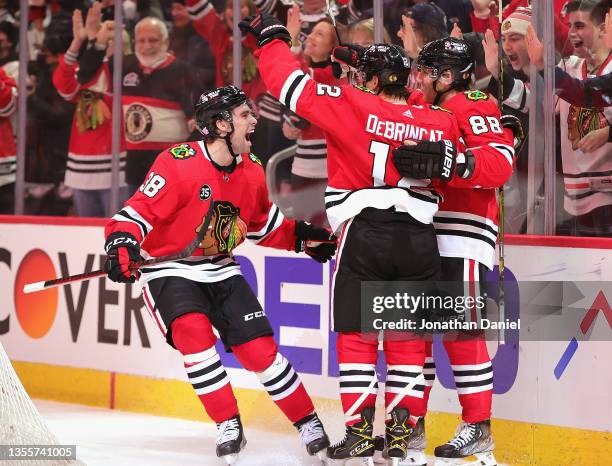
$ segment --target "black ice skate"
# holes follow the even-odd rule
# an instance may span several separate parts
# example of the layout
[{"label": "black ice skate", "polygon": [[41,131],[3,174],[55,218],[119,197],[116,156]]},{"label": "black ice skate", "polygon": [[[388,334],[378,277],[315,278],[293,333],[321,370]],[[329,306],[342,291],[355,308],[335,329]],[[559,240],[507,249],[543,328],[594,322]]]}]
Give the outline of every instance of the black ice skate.
[{"label": "black ice skate", "polygon": [[240,419],[240,415],[236,415],[236,416],[217,424],[218,433],[216,441],[216,452],[217,456],[224,459],[228,465],[233,465],[237,460],[240,452],[246,444],[246,438],[244,437],[242,425]]},{"label": "black ice skate", "polygon": [[415,426],[410,433],[407,443],[407,454],[405,459],[400,464],[400,466],[427,466],[427,458],[424,452],[426,446],[425,427],[424,417],[420,417]]},{"label": "black ice skate", "polygon": [[452,459],[459,459],[474,455],[478,459],[472,462],[460,463],[465,466],[496,466],[497,464],[492,452],[494,448],[494,442],[491,435],[490,420],[486,420],[478,423],[461,423],[454,438],[445,444],[440,446],[436,447],[434,453],[437,458],[434,466],[445,466],[457,463]]},{"label": "black ice skate", "polygon": [[373,462],[372,458],[375,450],[373,435],[373,429],[374,407],[366,407],[361,414],[361,421],[355,424],[346,427],[346,432],[343,440],[327,448],[327,455],[330,460],[330,464],[338,465],[342,465],[348,460],[354,458],[361,458],[364,465],[373,466]]},{"label": "black ice skate", "polygon": [[386,422],[385,433],[385,446],[383,452],[383,457],[389,460],[392,466],[398,466],[401,460],[406,458],[408,446],[408,438],[413,428],[409,424],[409,413],[407,409],[403,408],[396,408],[391,411],[391,419]]},{"label": "black ice skate", "polygon": [[330,442],[322,424],[316,413],[312,413],[294,424],[297,429],[309,455],[319,457],[323,462],[325,457],[325,449],[330,446]]}]

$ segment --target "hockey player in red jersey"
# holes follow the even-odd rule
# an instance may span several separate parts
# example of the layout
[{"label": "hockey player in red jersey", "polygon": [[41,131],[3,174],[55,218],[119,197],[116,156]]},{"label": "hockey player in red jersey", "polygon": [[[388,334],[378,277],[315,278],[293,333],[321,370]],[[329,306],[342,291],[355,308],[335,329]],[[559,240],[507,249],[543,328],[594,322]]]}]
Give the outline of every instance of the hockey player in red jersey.
[{"label": "hockey player in red jersey", "polygon": [[[246,238],[264,246],[305,252],[319,262],[329,261],[335,251],[335,238],[326,231],[304,223],[285,219],[279,209],[269,201],[262,166],[257,157],[250,153],[250,137],[256,124],[245,94],[235,86],[227,86],[202,94],[195,108],[196,125],[204,136],[203,141],[180,143],[160,153],[141,187],[105,227],[109,279],[119,282],[134,282],[138,275],[146,307],[169,344],[181,352],[188,377],[209,416],[218,426],[216,454],[231,462],[246,443],[235,398],[227,375],[214,346],[216,339],[213,328],[219,333],[227,351],[231,351],[246,369],[254,372],[277,405],[296,427],[309,453],[323,455],[329,441],[308,394],[291,364],[278,352],[271,326],[257,299],[241,273],[239,264],[233,259],[233,250]],[[189,258],[131,271],[130,263],[144,258],[157,257],[178,251],[193,240],[213,199],[213,218],[200,246]]]},{"label": "hockey player in red jersey", "polygon": [[[377,332],[363,332],[360,309],[361,282],[369,280],[425,280],[437,278],[439,271],[439,258],[432,221],[440,197],[431,181],[404,178],[399,173],[388,155],[406,139],[434,141],[448,149],[448,161],[452,166],[458,134],[457,124],[451,113],[428,106],[408,106],[406,85],[411,63],[399,47],[382,44],[373,45],[365,51],[356,66],[364,78],[364,87],[333,86],[315,82],[303,72],[289,50],[289,33],[275,18],[264,14],[243,19],[239,27],[259,40],[259,69],[267,87],[283,104],[324,131],[328,147],[328,186],[325,197],[328,220],[334,231],[341,233],[333,281],[333,329],[338,332],[337,349],[340,372],[340,394],[346,421],[346,434],[343,440],[328,448],[328,456],[336,461],[359,457],[371,463],[375,447],[372,436],[377,383],[375,367],[378,347]],[[385,397],[387,446],[385,456],[398,460],[404,457],[410,428],[408,421],[409,414],[420,405],[424,388],[423,369],[425,345],[423,341],[409,334],[393,335],[385,333],[384,348],[388,372]],[[431,178],[451,178],[454,173],[441,170]]]},{"label": "hockey player in red jersey", "polygon": [[[520,123],[512,117],[501,117],[498,107],[488,94],[470,88],[474,63],[470,48],[465,41],[453,38],[445,38],[431,42],[424,47],[417,58],[417,80],[423,93],[413,92],[410,100],[420,103],[434,103],[452,112],[457,118],[466,149],[463,154],[466,171],[460,181],[442,187],[443,201],[434,219],[441,260],[441,279],[456,287],[458,296],[464,294],[464,281],[469,283],[471,292],[482,295],[485,291],[485,270],[493,268],[498,227],[498,208],[496,192],[511,176],[514,159],[514,135],[508,125],[520,132]],[[435,449],[436,456],[446,458],[464,457],[477,453],[483,465],[495,465],[490,425],[493,379],[492,367],[483,333],[466,333],[445,339],[444,344],[452,366],[462,412],[463,422],[453,439]],[[435,368],[429,342],[425,370],[427,382],[422,408],[412,414],[420,418],[410,438],[408,455],[411,464],[426,465],[424,421],[429,393],[435,377]],[[400,158],[435,159],[444,156],[425,144],[400,147],[395,154]],[[474,308],[463,316],[465,321],[478,322],[482,312]],[[408,169],[404,176],[418,176]]]}]

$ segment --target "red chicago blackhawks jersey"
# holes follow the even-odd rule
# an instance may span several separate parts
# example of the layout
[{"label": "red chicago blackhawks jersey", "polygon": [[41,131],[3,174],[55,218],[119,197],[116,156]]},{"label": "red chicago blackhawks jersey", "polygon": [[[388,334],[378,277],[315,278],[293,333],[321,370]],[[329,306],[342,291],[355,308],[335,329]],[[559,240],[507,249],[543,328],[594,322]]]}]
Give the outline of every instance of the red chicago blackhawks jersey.
[{"label": "red chicago blackhawks jersey", "polygon": [[144,258],[158,257],[179,252],[197,236],[212,199],[214,200],[214,216],[204,240],[190,258],[143,268],[141,282],[164,276],[180,276],[191,280],[203,282],[216,282],[240,273],[239,264],[233,259],[233,250],[244,238],[245,229],[247,238],[261,245],[290,250],[295,246],[295,222],[285,219],[279,208],[269,201],[263,168],[258,158],[251,154],[243,154],[237,157],[235,168],[229,173],[216,167],[212,163],[205,144],[200,141],[178,144],[160,153],[141,187],[107,225],[105,231],[106,236],[118,231],[129,232],[141,242],[141,252]]},{"label": "red chicago blackhawks jersey", "polygon": [[[83,85],[79,84],[76,77],[78,66],[75,55],[68,52],[59,58],[59,62],[52,75],[53,82],[59,95],[77,105],[73,119],[68,150],[68,156],[64,183],[71,188],[87,190],[107,189],[111,188],[112,152],[112,121],[111,117],[112,101],[112,93],[111,89],[112,77],[107,66],[101,67],[93,80]],[[125,157],[124,142],[122,139],[122,150],[120,154],[120,184],[125,186]]]},{"label": "red chicago blackhawks jersey", "polygon": [[11,117],[15,112],[17,108],[17,87],[15,81],[5,73],[4,69],[0,67],[0,187],[15,182],[16,178],[16,146],[11,121]]},{"label": "red chicago blackhawks jersey", "polygon": [[[513,135],[511,130],[501,127],[499,109],[486,93],[476,90],[470,90],[457,94],[444,103],[444,108],[450,110],[457,119],[461,133],[462,143],[474,154],[476,163],[473,175],[469,180],[454,180],[452,185],[443,185],[441,191],[443,198],[434,220],[441,256],[474,259],[492,269],[495,258],[495,246],[498,233],[498,204],[495,188],[501,187],[511,176],[514,159]],[[419,101],[420,93],[416,92],[411,95],[411,100]]]},{"label": "red chicago blackhawks jersey", "polygon": [[315,82],[299,65],[284,42],[276,40],[259,49],[259,68],[267,88],[285,105],[299,115],[322,129],[327,141],[328,186],[325,197],[328,220],[333,230],[337,232],[345,222],[367,207],[382,209],[394,207],[397,211],[408,212],[416,219],[424,223],[431,223],[437,209],[439,195],[431,185],[430,180],[417,180],[400,177],[391,159],[391,150],[402,144],[404,140],[450,140],[457,145],[458,132],[457,123],[451,113],[441,109],[427,106],[412,106],[387,102],[367,90],[346,85],[334,86]]}]

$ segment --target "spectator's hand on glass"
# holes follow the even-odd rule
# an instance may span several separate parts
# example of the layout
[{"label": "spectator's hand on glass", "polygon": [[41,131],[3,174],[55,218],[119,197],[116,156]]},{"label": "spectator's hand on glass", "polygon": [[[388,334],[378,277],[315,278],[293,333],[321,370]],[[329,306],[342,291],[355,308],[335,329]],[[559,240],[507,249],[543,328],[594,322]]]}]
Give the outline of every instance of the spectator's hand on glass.
[{"label": "spectator's hand on glass", "polygon": [[539,40],[534,29],[531,25],[528,25],[527,32],[525,36],[525,43],[527,48],[527,52],[531,63],[540,71],[544,69],[543,51],[544,49],[543,43]]},{"label": "spectator's hand on glass", "polygon": [[401,38],[403,42],[403,46],[407,55],[412,59],[416,59],[420,51],[417,42],[416,36],[410,18],[402,14],[402,25],[396,35]]},{"label": "spectator's hand on glass", "polygon": [[103,45],[108,45],[109,41],[113,39],[114,35],[114,30],[115,28],[114,21],[105,21],[102,25],[96,36],[96,43]]},{"label": "spectator's hand on glass", "polygon": [[78,41],[80,45],[83,42],[87,39],[87,33],[84,27],[82,13],[78,8],[73,11],[72,19],[73,39],[75,42]]},{"label": "spectator's hand on glass", "polygon": [[487,69],[495,79],[499,79],[499,51],[498,42],[495,38],[493,32],[488,28],[485,33],[484,38],[482,41],[482,45],[484,50],[485,60],[485,65]]},{"label": "spectator's hand on glass", "polygon": [[594,151],[601,147],[608,142],[609,132],[609,127],[606,127],[596,130],[590,132],[579,141],[577,148],[584,153],[589,153]]},{"label": "spectator's hand on glass", "polygon": [[282,126],[282,130],[283,134],[287,139],[294,140],[298,139],[301,135],[301,130],[288,124],[285,120]]},{"label": "spectator's hand on glass", "polygon": [[299,41],[298,40],[299,34],[301,30],[300,11],[300,7],[294,4],[293,7],[288,10],[287,15],[287,24],[286,26],[291,38],[293,45],[298,45]]},{"label": "spectator's hand on glass", "polygon": [[99,2],[94,2],[90,9],[88,10],[86,19],[85,24],[85,29],[88,39],[91,40],[95,39],[101,27],[102,9],[102,4]]},{"label": "spectator's hand on glass", "polygon": [[453,27],[450,33],[450,37],[456,38],[459,39],[463,39],[463,35],[462,31],[456,22],[455,24],[454,22]]}]

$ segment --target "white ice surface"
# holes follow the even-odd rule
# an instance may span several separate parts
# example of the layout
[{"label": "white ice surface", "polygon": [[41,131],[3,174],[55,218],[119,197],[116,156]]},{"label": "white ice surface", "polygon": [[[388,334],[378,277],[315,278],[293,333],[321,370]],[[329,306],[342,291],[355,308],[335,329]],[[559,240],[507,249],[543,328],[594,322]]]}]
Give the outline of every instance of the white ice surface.
[{"label": "white ice surface", "polygon": [[[215,455],[216,428],[213,424],[84,406],[39,400],[33,400],[51,430],[62,444],[77,444],[77,457],[88,466],[221,466],[227,464]],[[317,459],[308,456],[297,435],[283,434],[245,427],[245,434],[248,443],[235,466],[321,466]],[[332,434],[332,441],[340,440]],[[346,464],[352,466],[354,460]],[[434,464],[431,457],[429,464]]]},{"label": "white ice surface", "polygon": [[[33,400],[49,427],[62,444],[77,444],[77,457],[89,466],[123,466],[226,465],[215,454],[216,428],[214,424],[83,406],[38,400]],[[321,465],[308,456],[297,435],[290,435],[267,432],[246,427],[244,432],[248,442],[236,466],[284,466]]]}]

